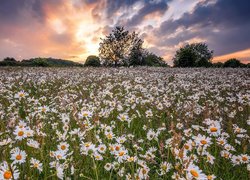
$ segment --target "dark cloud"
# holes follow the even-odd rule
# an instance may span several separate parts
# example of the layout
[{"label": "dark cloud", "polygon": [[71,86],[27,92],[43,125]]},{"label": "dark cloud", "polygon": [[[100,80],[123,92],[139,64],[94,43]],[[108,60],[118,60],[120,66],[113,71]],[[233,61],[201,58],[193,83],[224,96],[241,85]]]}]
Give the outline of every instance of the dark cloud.
[{"label": "dark cloud", "polygon": [[[250,20],[249,22],[250,13],[249,9],[250,5],[250,0],[242,0],[238,1],[232,0],[219,0],[215,3],[209,4],[209,0],[198,4],[197,5],[192,13],[185,13],[180,19],[174,20],[170,19],[162,23],[159,29],[155,30],[155,34],[163,36],[165,35],[164,42],[161,40],[160,44],[169,45],[173,45],[186,40],[197,37],[206,39],[208,44],[214,49],[216,54],[219,55],[236,51],[242,50],[250,47],[250,38],[249,34],[250,30]],[[180,34],[172,38],[166,37],[176,32],[177,28],[184,28],[185,30]],[[194,29],[194,31],[190,31],[190,27]]]},{"label": "dark cloud", "polygon": [[151,1],[146,1],[145,5],[139,10],[137,14],[133,16],[129,21],[128,19],[127,26],[134,26],[138,25],[143,21],[144,17],[150,14],[158,12],[160,14],[164,14],[167,9],[168,9],[168,4],[167,6],[168,1],[161,1],[154,3]]},{"label": "dark cloud", "polygon": [[106,8],[105,8],[107,16],[107,18],[111,18],[116,12],[122,8],[127,8],[131,6],[138,1],[134,0],[108,0],[106,3]]},{"label": "dark cloud", "polygon": [[1,22],[8,23],[21,23],[26,20],[24,19],[22,19],[23,13],[22,15],[24,9],[31,9],[30,16],[36,17],[39,20],[43,20],[45,15],[43,9],[43,5],[44,1],[40,0],[36,0],[32,1],[28,0],[1,0],[0,5],[0,18]]}]

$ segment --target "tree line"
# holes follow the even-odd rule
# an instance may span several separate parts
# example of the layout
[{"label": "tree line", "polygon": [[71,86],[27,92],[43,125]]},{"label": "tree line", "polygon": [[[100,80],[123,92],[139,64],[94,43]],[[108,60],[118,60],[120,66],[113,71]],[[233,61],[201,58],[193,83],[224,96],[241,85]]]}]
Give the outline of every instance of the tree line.
[{"label": "tree line", "polygon": [[[116,27],[106,38],[102,39],[99,48],[99,57],[95,56],[89,56],[85,62],[85,66],[137,66],[141,65],[152,66],[168,66],[166,62],[164,62],[163,58],[158,56],[151,52],[143,48],[143,40],[141,40],[135,32],[130,33],[123,28],[125,27]],[[233,67],[250,67],[250,64],[246,65],[241,63],[238,59],[230,59],[224,63],[220,62],[216,63],[212,63],[213,55],[213,51],[208,49],[208,46],[204,43],[193,43],[191,44],[187,44],[176,51],[176,52],[173,58],[173,66],[176,67]]]},{"label": "tree line", "polygon": [[[13,58],[6,58],[2,61],[0,61],[0,66],[46,66],[44,67],[53,66],[95,66],[93,67],[105,66],[109,67],[111,66],[115,67],[122,66],[150,66],[169,67],[169,65],[165,62],[163,58],[149,51],[143,47],[143,41],[136,32],[130,32],[124,29],[124,27],[117,26],[113,29],[111,33],[101,40],[99,47],[99,56],[91,55],[87,57],[84,64],[76,63],[72,61],[58,59],[48,58],[33,58],[29,60],[24,60],[20,62],[17,61]],[[250,67],[250,63],[248,64],[243,64],[238,60],[234,58],[229,60],[224,63],[220,62],[212,63],[213,55],[214,52],[208,48],[207,44],[203,43],[193,43],[191,44],[187,44],[177,50],[173,58],[173,67],[230,67],[234,68],[239,67]]]}]

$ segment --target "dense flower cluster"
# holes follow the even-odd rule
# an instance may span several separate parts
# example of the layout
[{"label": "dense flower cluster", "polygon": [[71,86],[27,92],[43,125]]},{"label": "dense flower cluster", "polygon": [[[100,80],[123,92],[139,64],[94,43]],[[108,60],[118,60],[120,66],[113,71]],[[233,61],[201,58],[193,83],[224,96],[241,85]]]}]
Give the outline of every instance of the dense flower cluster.
[{"label": "dense flower cluster", "polygon": [[250,72],[246,69],[186,69],[148,68],[130,68],[106,69],[78,68],[66,69],[40,68],[0,69],[0,179],[144,179],[210,180],[217,179],[250,179]]}]

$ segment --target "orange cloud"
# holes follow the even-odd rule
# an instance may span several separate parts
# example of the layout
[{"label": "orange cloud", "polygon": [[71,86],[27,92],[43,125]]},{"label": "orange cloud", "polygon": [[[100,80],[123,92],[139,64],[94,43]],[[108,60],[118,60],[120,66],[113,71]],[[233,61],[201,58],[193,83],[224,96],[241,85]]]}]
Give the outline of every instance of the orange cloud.
[{"label": "orange cloud", "polygon": [[249,63],[250,61],[250,49],[246,49],[246,50],[239,51],[232,53],[220,56],[218,56],[214,57],[213,62],[224,62],[230,59],[231,58],[235,58],[241,60],[242,63]]}]

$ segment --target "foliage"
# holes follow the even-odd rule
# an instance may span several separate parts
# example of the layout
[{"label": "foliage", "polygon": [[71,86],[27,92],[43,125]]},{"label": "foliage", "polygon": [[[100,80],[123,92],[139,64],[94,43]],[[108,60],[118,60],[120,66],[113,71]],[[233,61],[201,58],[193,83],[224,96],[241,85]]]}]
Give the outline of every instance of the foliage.
[{"label": "foliage", "polygon": [[211,66],[211,61],[213,57],[213,51],[210,51],[205,43],[194,43],[192,44],[188,44],[178,50],[177,51],[173,59],[174,67],[207,67]]},{"label": "foliage", "polygon": [[220,62],[216,62],[218,63],[213,63],[212,67],[218,68],[222,68],[224,65],[224,63]]},{"label": "foliage", "polygon": [[163,59],[163,58],[156,55],[152,53],[149,53],[144,57],[145,65],[150,66],[162,67],[166,67],[168,66],[167,64]]},{"label": "foliage", "polygon": [[84,66],[91,66],[98,67],[102,64],[100,64],[100,60],[99,57],[92,55],[90,56],[88,56],[85,62]]},{"label": "foliage", "polygon": [[20,63],[14,59],[16,58],[11,57],[7,57],[2,60],[4,61],[0,61],[0,66],[16,66]]},{"label": "foliage", "polygon": [[79,66],[79,67],[83,66],[82,64],[75,62],[67,60],[58,59],[52,58],[43,58],[39,57],[37,58],[33,58],[26,60],[25,59],[21,61],[17,61],[13,58],[6,58],[2,61],[0,61],[0,66],[25,66],[42,67],[66,67]]},{"label": "foliage", "polygon": [[99,52],[99,56],[101,60],[101,63],[105,66],[119,66],[123,65],[128,66],[130,58],[131,58],[133,62],[134,59],[140,59],[141,57],[142,52],[142,47],[143,41],[137,36],[139,35],[134,32],[130,33],[123,28],[125,27],[119,27],[119,26],[112,30],[112,33],[108,35],[104,40],[103,38],[101,44],[100,42]]},{"label": "foliage", "polygon": [[243,64],[237,59],[234,58],[232,59],[227,60],[224,64],[224,67],[229,67],[234,68],[243,67]]}]

